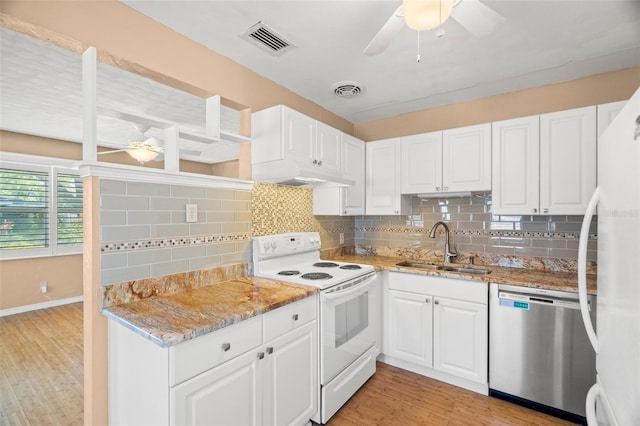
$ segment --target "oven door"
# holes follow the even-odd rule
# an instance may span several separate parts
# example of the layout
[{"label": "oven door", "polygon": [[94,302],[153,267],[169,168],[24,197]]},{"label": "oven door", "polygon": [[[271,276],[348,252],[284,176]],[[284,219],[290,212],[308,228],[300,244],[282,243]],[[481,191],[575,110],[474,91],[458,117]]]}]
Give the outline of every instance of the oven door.
[{"label": "oven door", "polygon": [[377,276],[374,272],[371,276],[357,278],[362,281],[352,285],[348,282],[321,292],[321,342],[321,384],[325,385],[370,348],[376,344],[376,330],[379,312],[375,309],[378,299]]}]

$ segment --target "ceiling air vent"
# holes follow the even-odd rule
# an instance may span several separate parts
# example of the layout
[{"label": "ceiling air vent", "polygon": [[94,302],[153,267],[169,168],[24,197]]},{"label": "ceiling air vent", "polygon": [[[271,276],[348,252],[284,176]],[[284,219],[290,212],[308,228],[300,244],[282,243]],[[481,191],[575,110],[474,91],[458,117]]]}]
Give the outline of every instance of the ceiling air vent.
[{"label": "ceiling air vent", "polygon": [[287,40],[267,25],[260,21],[251,27],[240,36],[274,56],[280,56],[292,48],[296,47],[293,43]]},{"label": "ceiling air vent", "polygon": [[334,94],[339,97],[349,98],[354,97],[362,93],[364,89],[361,86],[358,82],[352,81],[344,81],[334,84],[332,87]]}]

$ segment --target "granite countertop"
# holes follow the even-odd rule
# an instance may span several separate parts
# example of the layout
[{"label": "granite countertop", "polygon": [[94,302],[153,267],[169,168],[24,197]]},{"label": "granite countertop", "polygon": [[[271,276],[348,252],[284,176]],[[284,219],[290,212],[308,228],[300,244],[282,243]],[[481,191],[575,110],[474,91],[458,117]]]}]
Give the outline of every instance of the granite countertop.
[{"label": "granite countertop", "polygon": [[317,293],[318,288],[254,277],[244,277],[184,291],[169,295],[155,296],[129,303],[103,308],[102,312],[111,319],[131,329],[162,347],[168,347],[267,312]]},{"label": "granite countertop", "polygon": [[[554,272],[530,269],[493,266],[473,266],[479,268],[490,269],[491,273],[482,275],[440,270],[414,268],[397,266],[398,262],[407,261],[411,259],[403,258],[362,255],[343,255],[330,258],[332,260],[373,265],[378,270],[384,270],[453,278],[512,285],[546,289],[559,291],[578,292],[577,274],[568,272]],[[596,295],[596,274],[587,274],[587,293]]]}]

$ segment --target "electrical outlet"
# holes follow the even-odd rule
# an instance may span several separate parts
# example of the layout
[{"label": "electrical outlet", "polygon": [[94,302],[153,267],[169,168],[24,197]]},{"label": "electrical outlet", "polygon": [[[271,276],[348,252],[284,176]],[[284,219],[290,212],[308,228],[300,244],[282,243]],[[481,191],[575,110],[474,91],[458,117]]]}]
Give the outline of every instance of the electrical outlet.
[{"label": "electrical outlet", "polygon": [[47,281],[44,281],[40,282],[40,288],[42,294],[47,293],[48,289],[48,285]]},{"label": "electrical outlet", "polygon": [[197,204],[186,204],[186,222],[188,223],[192,223],[197,222]]},{"label": "electrical outlet", "polygon": [[339,244],[344,244],[344,233],[341,232],[339,235]]}]

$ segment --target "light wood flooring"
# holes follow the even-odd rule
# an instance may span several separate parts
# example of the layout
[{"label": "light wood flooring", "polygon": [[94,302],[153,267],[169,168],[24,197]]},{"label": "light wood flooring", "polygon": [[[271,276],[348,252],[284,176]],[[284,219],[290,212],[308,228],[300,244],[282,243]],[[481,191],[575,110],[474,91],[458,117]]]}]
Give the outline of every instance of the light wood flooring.
[{"label": "light wood flooring", "polygon": [[57,307],[12,315],[0,318],[0,425],[83,425],[83,329],[82,302]]},{"label": "light wood flooring", "polygon": [[[0,318],[0,425],[83,425],[82,302],[58,307]],[[377,372],[331,420],[328,426],[380,425],[566,425],[570,423],[500,400],[484,396],[378,362]]]},{"label": "light wood flooring", "polygon": [[328,423],[329,426],[373,425],[535,425],[543,426],[554,425],[571,425],[571,423],[494,398],[482,395],[434,380],[411,372],[378,362],[376,374],[356,393]]}]

